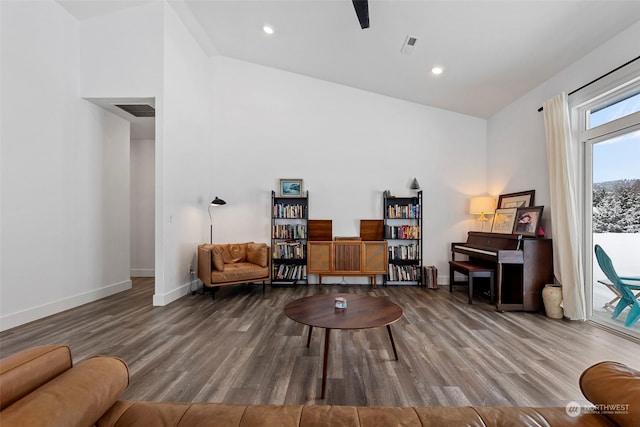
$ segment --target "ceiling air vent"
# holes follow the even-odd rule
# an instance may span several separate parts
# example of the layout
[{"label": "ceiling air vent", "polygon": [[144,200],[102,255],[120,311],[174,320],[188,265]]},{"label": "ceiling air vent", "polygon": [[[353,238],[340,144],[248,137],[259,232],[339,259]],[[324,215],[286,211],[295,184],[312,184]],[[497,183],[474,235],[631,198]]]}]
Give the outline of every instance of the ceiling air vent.
[{"label": "ceiling air vent", "polygon": [[418,38],[413,36],[407,35],[407,36],[401,49],[401,52],[405,54],[410,55],[412,52],[418,40]]},{"label": "ceiling air vent", "polygon": [[147,104],[116,104],[115,106],[136,117],[155,117],[155,108]]}]

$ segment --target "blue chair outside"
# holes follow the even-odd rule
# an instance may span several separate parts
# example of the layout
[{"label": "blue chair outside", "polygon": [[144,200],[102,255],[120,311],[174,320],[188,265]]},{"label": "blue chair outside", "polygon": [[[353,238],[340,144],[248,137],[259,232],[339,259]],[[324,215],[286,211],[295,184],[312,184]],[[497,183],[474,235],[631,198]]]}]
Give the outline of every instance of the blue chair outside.
[{"label": "blue chair outside", "polygon": [[626,327],[631,327],[640,317],[640,303],[631,290],[640,290],[640,277],[621,277],[617,275],[610,258],[603,249],[599,245],[595,245],[595,253],[599,266],[606,276],[621,294],[620,300],[617,305],[612,315],[612,319],[616,319],[627,306],[631,306],[625,324]]}]

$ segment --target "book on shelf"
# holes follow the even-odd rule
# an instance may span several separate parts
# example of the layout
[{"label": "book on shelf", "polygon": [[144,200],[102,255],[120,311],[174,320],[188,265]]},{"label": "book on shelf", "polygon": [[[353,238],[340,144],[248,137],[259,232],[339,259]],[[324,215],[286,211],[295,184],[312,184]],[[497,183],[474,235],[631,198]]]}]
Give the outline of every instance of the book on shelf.
[{"label": "book on shelf", "polygon": [[415,244],[405,245],[389,246],[388,248],[390,260],[418,260],[420,257],[418,243],[413,243]]},{"label": "book on shelf", "polygon": [[389,239],[420,239],[420,227],[416,225],[399,225],[401,226],[385,225],[385,237]]},{"label": "book on shelf", "polygon": [[432,265],[433,266],[425,266],[424,269],[424,284],[427,288],[432,289],[437,289],[438,286],[437,281],[437,269],[436,267]]},{"label": "book on shelf", "polygon": [[389,264],[388,275],[388,281],[416,281],[420,280],[420,278],[417,266],[413,265],[403,265]]},{"label": "book on shelf", "polygon": [[273,238],[282,239],[306,239],[307,235],[307,229],[306,225],[302,224],[274,224],[273,227],[272,234]]},{"label": "book on shelf", "polygon": [[289,240],[281,242],[276,242],[273,248],[273,258],[280,259],[304,259],[306,256],[306,245],[299,241],[295,240]]},{"label": "book on shelf", "polygon": [[306,217],[306,206],[302,204],[292,204],[278,203],[273,205],[273,214],[274,218],[285,218],[289,219],[304,218]]},{"label": "book on shelf", "polygon": [[388,205],[387,210],[387,217],[391,219],[416,219],[420,218],[421,214],[421,206],[418,204],[407,204],[405,205],[396,204],[392,205]]},{"label": "book on shelf", "polygon": [[281,264],[278,268],[274,278],[277,280],[301,280],[306,279],[306,265],[289,265]]}]

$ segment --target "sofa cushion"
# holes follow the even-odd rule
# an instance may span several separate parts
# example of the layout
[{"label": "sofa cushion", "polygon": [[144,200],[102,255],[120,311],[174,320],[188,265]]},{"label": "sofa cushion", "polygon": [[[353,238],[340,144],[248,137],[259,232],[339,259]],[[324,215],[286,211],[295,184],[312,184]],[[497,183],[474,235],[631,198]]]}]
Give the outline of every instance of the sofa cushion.
[{"label": "sofa cushion", "polygon": [[360,424],[366,426],[387,425],[410,426],[422,426],[414,409],[410,407],[374,407],[359,407],[358,412]]},{"label": "sofa cushion", "polygon": [[218,245],[222,251],[223,261],[225,264],[229,264],[233,262],[233,259],[228,244],[220,244],[222,245]]},{"label": "sofa cushion", "polygon": [[220,271],[224,271],[224,266],[223,251],[221,247],[217,245],[214,245],[211,250],[213,267],[217,270]]},{"label": "sofa cushion", "polygon": [[45,345],[31,348],[2,359],[0,363],[0,380],[2,385],[0,389],[0,409],[4,409],[36,389],[72,367],[71,349],[67,346],[61,345]]},{"label": "sofa cushion", "polygon": [[261,267],[255,264],[244,262],[236,262],[238,263],[226,264],[224,272],[213,270],[211,274],[211,283],[213,284],[231,282],[238,282],[256,280],[263,280],[269,277],[269,269],[266,267]]},{"label": "sofa cushion", "polygon": [[567,411],[567,407],[543,407],[539,408],[527,407],[487,407],[477,406],[472,408],[478,413],[483,423],[478,426],[569,426],[594,427],[614,425],[601,415],[597,414],[584,412],[580,413],[572,413]]},{"label": "sofa cushion", "polygon": [[207,426],[224,427],[229,426],[233,427],[242,425],[242,419],[247,406],[242,404],[208,403],[191,404],[188,410],[180,420],[182,426]]},{"label": "sofa cushion", "polygon": [[[222,427],[239,425],[238,421],[234,424],[228,423],[215,423],[217,420],[215,414],[211,414],[211,418],[207,420],[207,414],[200,419],[196,423],[190,424],[184,422],[185,415],[193,405],[187,403],[128,401],[119,401],[105,413],[97,423],[97,427],[108,426],[108,427],[157,426],[176,426],[219,425]],[[207,422],[212,424],[205,424]]]},{"label": "sofa cushion", "polygon": [[247,255],[247,243],[232,243],[228,245],[231,256],[231,263],[245,262]]},{"label": "sofa cushion", "polygon": [[247,405],[242,418],[241,426],[267,426],[290,427],[300,427],[300,416],[304,405]]},{"label": "sofa cushion", "polygon": [[264,267],[268,267],[268,246],[264,243],[249,243],[247,246],[247,262],[255,264]]},{"label": "sofa cushion", "polygon": [[300,419],[299,426],[323,426],[321,425],[340,427],[358,427],[361,425],[359,420],[358,409],[354,406],[322,405],[308,405],[303,407]]},{"label": "sofa cushion", "polygon": [[621,426],[640,426],[640,372],[618,362],[610,361],[604,361],[591,366],[584,371],[579,380],[580,387],[583,394],[589,401],[596,405],[602,405],[604,414]]},{"label": "sofa cushion", "polygon": [[496,424],[486,424],[473,407],[455,407],[457,408],[448,407],[432,406],[434,407],[413,407],[420,421],[422,427],[459,426],[474,427],[483,427]]},{"label": "sofa cushion", "polygon": [[165,426],[186,426],[245,427],[258,426],[298,427],[302,425],[314,426],[314,424],[300,424],[301,413],[304,407],[300,405],[255,405],[212,403],[182,403],[127,401],[120,401],[115,404],[113,408],[103,416],[97,424],[98,427]]},{"label": "sofa cushion", "polygon": [[121,394],[128,387],[128,370],[125,363],[121,360],[113,357],[102,357],[98,356],[89,359],[67,370],[2,411],[2,426],[92,426],[116,402]]}]

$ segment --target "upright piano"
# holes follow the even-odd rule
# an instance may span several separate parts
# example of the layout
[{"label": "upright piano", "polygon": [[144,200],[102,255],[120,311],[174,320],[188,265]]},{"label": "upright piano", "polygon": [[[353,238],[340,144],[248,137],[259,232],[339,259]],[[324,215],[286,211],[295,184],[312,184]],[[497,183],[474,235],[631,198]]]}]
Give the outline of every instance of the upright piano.
[{"label": "upright piano", "polygon": [[496,269],[497,311],[531,311],[536,312],[542,310],[542,289],[546,283],[553,283],[553,266],[552,243],[551,239],[530,237],[514,234],[505,234],[481,232],[469,232],[466,243],[451,243],[452,261],[457,254],[466,255],[471,263],[486,266],[492,266]]}]

